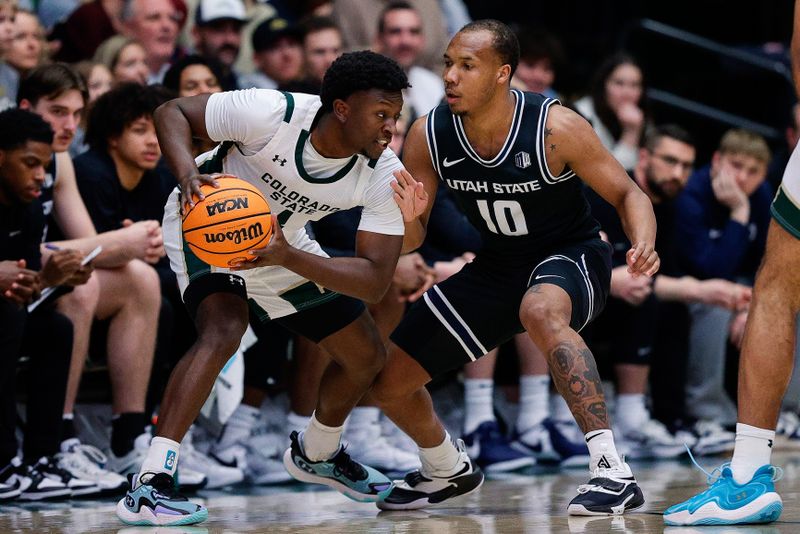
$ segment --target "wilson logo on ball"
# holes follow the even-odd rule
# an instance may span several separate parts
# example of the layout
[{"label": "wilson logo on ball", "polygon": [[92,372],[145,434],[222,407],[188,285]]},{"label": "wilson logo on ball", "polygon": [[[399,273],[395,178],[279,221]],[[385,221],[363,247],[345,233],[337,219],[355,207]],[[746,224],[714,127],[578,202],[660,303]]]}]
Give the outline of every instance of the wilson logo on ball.
[{"label": "wilson logo on ball", "polygon": [[229,267],[234,263],[253,259],[252,255],[248,254],[249,250],[267,247],[273,233],[270,205],[257,187],[244,180],[234,178],[224,177],[217,179],[219,188],[204,184],[200,187],[205,198],[201,201],[196,201],[194,206],[184,214],[182,226],[184,238],[189,252],[207,264],[219,267]]}]

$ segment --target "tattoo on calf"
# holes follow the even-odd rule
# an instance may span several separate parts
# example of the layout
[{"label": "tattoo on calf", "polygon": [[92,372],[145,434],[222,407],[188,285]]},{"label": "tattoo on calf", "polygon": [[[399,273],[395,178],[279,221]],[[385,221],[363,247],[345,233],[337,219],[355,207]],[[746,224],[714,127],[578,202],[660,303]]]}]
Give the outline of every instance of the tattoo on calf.
[{"label": "tattoo on calf", "polygon": [[562,342],[551,351],[549,357],[554,384],[565,399],[575,417],[578,424],[584,432],[596,428],[609,428],[608,417],[601,382],[594,359],[591,352],[585,345],[568,342]]}]

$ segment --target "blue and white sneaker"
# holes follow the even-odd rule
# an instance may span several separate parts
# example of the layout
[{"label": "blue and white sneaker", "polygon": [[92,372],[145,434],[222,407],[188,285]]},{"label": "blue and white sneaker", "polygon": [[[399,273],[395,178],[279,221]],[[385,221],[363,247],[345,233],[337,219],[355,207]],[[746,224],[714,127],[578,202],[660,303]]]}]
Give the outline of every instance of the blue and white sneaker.
[{"label": "blue and white sneaker", "polygon": [[542,424],[549,434],[551,444],[553,449],[558,455],[560,459],[559,464],[563,467],[585,467],[590,461],[590,457],[583,433],[574,421],[563,421],[548,418]]},{"label": "blue and white sneaker", "polygon": [[339,450],[330,459],[318,461],[312,461],[306,457],[301,442],[302,434],[294,431],[290,435],[291,445],[284,454],[283,459],[284,466],[293,477],[300,481],[326,485],[359,502],[377,502],[383,500],[392,490],[393,484],[390,479],[378,471],[370,467],[354,461],[345,450],[345,446],[340,446]]},{"label": "blue and white sneaker", "polygon": [[[125,524],[134,525],[167,526],[189,525],[201,522],[208,518],[208,510],[203,506],[190,502],[176,491],[173,477],[165,473],[146,473],[139,478],[140,484],[134,489],[129,490],[124,498],[117,503],[116,510],[117,515]],[[129,480],[133,488],[135,475],[131,474]],[[151,475],[145,482],[141,479],[147,475]]]},{"label": "blue and white sneaker", "polygon": [[559,463],[561,459],[561,455],[556,451],[553,445],[550,432],[543,422],[534,426],[523,432],[522,433],[516,428],[510,445],[517,450],[535,458],[537,463]]},{"label": "blue and white sneaker", "polygon": [[481,469],[488,473],[499,473],[512,471],[536,464],[536,459],[530,455],[513,448],[509,439],[501,433],[497,421],[487,421],[482,423],[472,432],[463,436],[463,440],[466,446],[466,451],[475,461]]},{"label": "blue and white sneaker", "polygon": [[[740,485],[734,480],[730,464],[726,463],[708,475],[709,488],[687,500],[668,508],[664,513],[664,520],[666,525],[725,525],[767,523],[775,521],[780,517],[783,507],[781,498],[775,490],[774,483],[782,477],[782,469],[771,465],[762,465],[748,483]],[[714,476],[718,470],[720,476]]]}]

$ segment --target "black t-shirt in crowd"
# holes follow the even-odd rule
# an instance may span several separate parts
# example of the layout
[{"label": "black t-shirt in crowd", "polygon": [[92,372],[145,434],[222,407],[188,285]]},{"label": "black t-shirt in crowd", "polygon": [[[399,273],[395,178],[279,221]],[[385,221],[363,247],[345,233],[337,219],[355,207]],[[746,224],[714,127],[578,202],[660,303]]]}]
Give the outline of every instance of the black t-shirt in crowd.
[{"label": "black t-shirt in crowd", "polygon": [[44,216],[41,202],[37,199],[28,204],[14,203],[7,205],[0,204],[0,260],[11,260],[16,261],[22,259],[26,260],[26,268],[37,271],[41,269],[41,258],[40,247],[44,230]]}]

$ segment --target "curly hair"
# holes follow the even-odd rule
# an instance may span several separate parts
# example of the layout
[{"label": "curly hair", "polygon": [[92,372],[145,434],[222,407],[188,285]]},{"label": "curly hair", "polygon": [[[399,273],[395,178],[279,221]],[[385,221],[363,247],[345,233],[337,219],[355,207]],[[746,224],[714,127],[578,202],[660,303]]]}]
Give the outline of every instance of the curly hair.
[{"label": "curly hair", "polygon": [[320,95],[323,113],[331,112],[333,108],[333,102],[338,99],[344,100],[354,93],[374,89],[389,91],[401,91],[406,88],[410,87],[406,73],[393,59],[370,51],[365,50],[343,54],[333,62],[324,75]]},{"label": "curly hair", "polygon": [[24,145],[29,141],[36,141],[50,145],[53,140],[53,131],[49,124],[39,115],[30,111],[17,108],[10,108],[0,113],[0,150],[13,150]]},{"label": "curly hair", "polygon": [[144,86],[134,83],[125,83],[104,94],[95,101],[89,113],[85,138],[91,149],[106,150],[108,145],[108,140],[120,136],[129,125],[141,117],[152,117],[156,108],[173,97],[164,86]]}]

